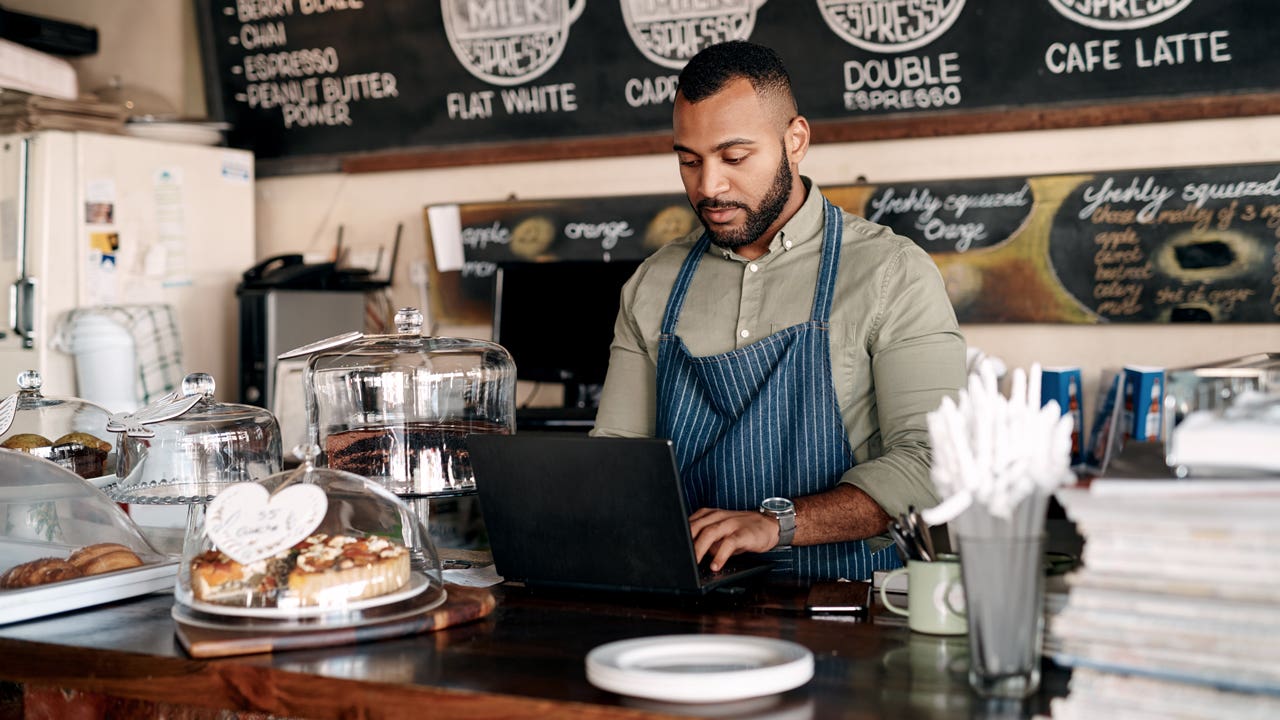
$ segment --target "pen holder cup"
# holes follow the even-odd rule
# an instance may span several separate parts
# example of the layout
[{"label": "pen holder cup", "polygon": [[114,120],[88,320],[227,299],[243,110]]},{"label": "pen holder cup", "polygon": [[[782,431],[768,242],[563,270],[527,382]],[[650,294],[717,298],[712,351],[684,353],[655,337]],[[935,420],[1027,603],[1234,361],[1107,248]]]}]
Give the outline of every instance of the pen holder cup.
[{"label": "pen holder cup", "polygon": [[[942,554],[934,561],[910,560],[906,568],[900,568],[889,573],[880,589],[880,601],[889,611],[907,617],[911,631],[936,635],[963,635],[968,631],[964,613],[964,595],[961,579],[961,568],[957,555]],[[906,609],[895,605],[891,602],[886,591],[890,578],[905,572],[908,577],[908,600]]]},{"label": "pen holder cup", "polygon": [[968,623],[970,654],[969,682],[974,691],[985,697],[1020,698],[1031,695],[1038,689],[1040,680],[1040,657],[1043,639],[1044,536],[1020,537],[961,536],[958,537]]}]

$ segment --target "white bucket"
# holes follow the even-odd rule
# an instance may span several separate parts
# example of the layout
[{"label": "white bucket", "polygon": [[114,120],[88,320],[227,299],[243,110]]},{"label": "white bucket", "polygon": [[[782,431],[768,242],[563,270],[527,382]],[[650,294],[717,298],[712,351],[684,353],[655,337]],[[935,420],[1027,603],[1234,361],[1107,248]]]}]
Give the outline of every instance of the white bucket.
[{"label": "white bucket", "polygon": [[74,356],[79,397],[102,406],[111,412],[132,412],[139,407],[136,391],[137,376],[136,355],[133,340],[128,330],[110,318],[101,314],[85,312],[76,315],[70,330],[70,351]]}]

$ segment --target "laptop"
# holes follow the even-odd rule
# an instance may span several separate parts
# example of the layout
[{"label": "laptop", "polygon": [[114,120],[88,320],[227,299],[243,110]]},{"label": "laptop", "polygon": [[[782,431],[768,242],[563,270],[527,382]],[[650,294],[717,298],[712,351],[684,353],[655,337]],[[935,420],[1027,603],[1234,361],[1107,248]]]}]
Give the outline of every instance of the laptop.
[{"label": "laptop", "polygon": [[468,444],[480,505],[497,572],[507,580],[532,585],[665,593],[698,594],[739,586],[744,579],[767,572],[772,563],[756,555],[737,555],[716,574],[696,563],[686,507],[671,441],[663,439],[601,438],[559,433],[520,433],[512,435],[470,435]]}]

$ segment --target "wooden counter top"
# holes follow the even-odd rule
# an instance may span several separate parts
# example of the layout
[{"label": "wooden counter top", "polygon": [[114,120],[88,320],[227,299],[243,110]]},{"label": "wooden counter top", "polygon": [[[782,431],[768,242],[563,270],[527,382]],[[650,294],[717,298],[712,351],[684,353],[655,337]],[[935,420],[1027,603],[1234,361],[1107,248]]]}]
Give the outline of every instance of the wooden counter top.
[{"label": "wooden counter top", "polygon": [[[155,594],[111,605],[0,628],[0,678],[37,687],[67,688],[134,700],[312,718],[637,718],[677,715],[766,719],[1027,717],[1046,708],[1049,696],[1065,694],[1068,671],[1045,661],[1042,693],[1023,704],[985,703],[970,692],[965,681],[967,640],[913,634],[894,616],[876,614],[872,622],[845,617],[811,618],[790,610],[799,591],[774,588],[741,600],[723,596],[695,600],[633,595],[579,594],[497,587],[498,606],[490,618],[424,635],[365,644],[214,660],[195,660],[186,655],[174,634],[171,594]],[[783,638],[808,646],[816,657],[814,680],[786,694],[731,705],[671,706],[628,698],[594,688],[585,678],[584,657],[591,648],[614,640],[674,633],[735,633]]]}]

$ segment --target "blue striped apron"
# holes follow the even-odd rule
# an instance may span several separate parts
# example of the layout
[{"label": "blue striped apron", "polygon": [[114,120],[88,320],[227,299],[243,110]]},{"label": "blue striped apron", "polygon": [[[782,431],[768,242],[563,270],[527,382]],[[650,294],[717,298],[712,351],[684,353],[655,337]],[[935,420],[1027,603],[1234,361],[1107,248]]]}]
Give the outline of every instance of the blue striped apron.
[{"label": "blue striped apron", "polygon": [[[657,435],[673,440],[689,510],[708,507],[732,510],[757,510],[762,499],[773,496],[796,498],[832,489],[844,473],[855,464],[832,383],[828,324],[839,262],[843,225],[839,209],[824,199],[825,224],[821,262],[810,321],[784,329],[743,348],[712,356],[694,357],[675,332],[688,289],[710,241],[706,233],[687,256],[670,294],[661,329],[657,367]],[[807,580],[844,578],[867,579],[876,570],[901,565],[891,546],[872,554],[863,540],[783,549],[770,553],[778,571]]]}]

